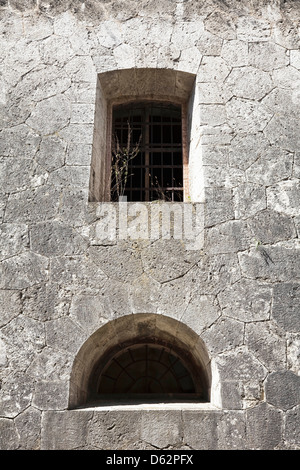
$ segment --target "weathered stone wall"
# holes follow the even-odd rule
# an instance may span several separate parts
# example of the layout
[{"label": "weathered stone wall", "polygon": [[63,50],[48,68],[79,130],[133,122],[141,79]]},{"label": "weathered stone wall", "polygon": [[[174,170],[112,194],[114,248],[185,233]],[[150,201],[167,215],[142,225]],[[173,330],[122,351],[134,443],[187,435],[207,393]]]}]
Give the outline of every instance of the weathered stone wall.
[{"label": "weathered stone wall", "polygon": [[[155,448],[208,449],[299,449],[300,341],[299,327],[300,313],[300,211],[300,137],[299,118],[300,90],[300,1],[217,1],[170,0],[141,2],[103,1],[1,0],[0,5],[0,129],[0,252],[0,448],[5,449],[147,449]],[[193,113],[197,115],[190,138],[191,158],[201,158],[199,180],[204,188],[205,238],[202,250],[189,250],[178,240],[137,241],[119,240],[103,243],[94,235],[102,202],[88,202],[91,160],[95,150],[94,113],[102,107],[96,100],[97,75],[114,69],[147,68],[171,69],[196,74]],[[193,330],[203,343],[209,355],[215,401],[207,406],[148,409],[108,408],[68,409],[73,364],[80,350],[98,329],[125,315],[149,314],[154,324],[170,317]]]}]

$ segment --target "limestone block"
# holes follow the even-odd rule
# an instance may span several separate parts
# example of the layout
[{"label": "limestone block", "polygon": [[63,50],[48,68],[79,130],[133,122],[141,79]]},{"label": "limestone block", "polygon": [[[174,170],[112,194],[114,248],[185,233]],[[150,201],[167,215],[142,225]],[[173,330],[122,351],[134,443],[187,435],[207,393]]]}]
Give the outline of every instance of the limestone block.
[{"label": "limestone block", "polygon": [[97,76],[94,64],[92,58],[89,56],[76,56],[70,60],[65,67],[66,71],[72,79],[72,82],[87,82],[95,85],[96,83]]},{"label": "limestone block", "polygon": [[0,450],[14,450],[18,449],[19,444],[20,440],[20,437],[15,427],[14,421],[12,419],[0,418]]},{"label": "limestone block", "polygon": [[195,45],[194,47],[190,47],[187,49],[185,49],[181,52],[180,57],[178,63],[178,69],[182,71],[185,71],[191,73],[197,73],[201,60],[202,56],[197,47]]},{"label": "limestone block", "polygon": [[[54,188],[45,185],[33,190],[24,191],[10,195],[7,202],[5,217],[5,222],[27,223],[43,221],[57,217],[56,216],[58,211],[59,201],[59,191]],[[41,212],[41,206],[43,209]]]},{"label": "limestone block", "polygon": [[20,447],[25,450],[40,450],[41,426],[41,412],[33,407],[30,407],[15,418],[15,423],[16,429],[20,437]]},{"label": "limestone block", "polygon": [[73,296],[70,308],[70,317],[77,323],[85,330],[91,334],[93,333],[110,319],[110,313],[105,306],[105,302],[106,300],[102,294],[96,294],[92,295],[91,293],[84,293],[82,294]]},{"label": "limestone block", "polygon": [[31,103],[35,103],[47,98],[49,98],[57,94],[64,93],[71,87],[71,80],[67,73],[60,67],[56,65],[41,65],[27,73],[17,84],[14,90],[14,96],[17,100],[26,97]]},{"label": "limestone block", "polygon": [[290,53],[290,65],[300,70],[300,51],[298,50],[291,50]]},{"label": "limestone block", "polygon": [[66,351],[72,354],[76,353],[84,342],[87,336],[87,334],[70,318],[66,317],[48,321],[46,324],[46,342],[47,346],[52,347],[58,349],[62,351]]},{"label": "limestone block", "polygon": [[20,315],[2,328],[2,338],[6,345],[6,349],[9,360],[9,365],[15,370],[25,370],[31,362],[34,356],[39,353],[45,344],[44,326],[39,321]]},{"label": "limestone block", "polygon": [[200,104],[224,104],[227,100],[231,98],[232,95],[227,93],[221,85],[214,83],[202,83],[198,85],[198,100]]},{"label": "limestone block", "polygon": [[181,445],[182,439],[182,427],[181,410],[175,410],[170,413],[169,411],[143,411],[141,419],[141,439],[145,442],[157,448],[177,448]]},{"label": "limestone block", "polygon": [[266,382],[265,387],[266,397],[266,401],[277,408],[285,411],[299,405],[300,401],[300,377],[292,372],[288,370],[285,371],[275,372],[269,375]]},{"label": "limestone block", "polygon": [[274,42],[288,49],[298,49],[300,45],[300,41],[298,31],[297,25],[293,22],[288,19],[284,21],[278,21],[273,29]]},{"label": "limestone block", "polygon": [[48,276],[48,261],[45,257],[29,252],[27,252],[2,261],[1,266],[2,280],[1,278],[0,285],[2,288],[19,289],[23,289],[25,288],[46,280]]},{"label": "limestone block", "polygon": [[29,40],[31,39],[24,37],[19,38],[17,42],[10,42],[6,52],[5,59],[5,63],[6,65],[4,77],[7,83],[11,86],[15,86],[21,79],[26,73],[30,72],[33,68],[38,67],[41,63],[41,59],[39,49],[34,41]]},{"label": "limestone block", "polygon": [[[228,152],[229,165],[240,169],[245,170],[251,166],[256,160],[262,156],[269,150],[270,146],[269,142],[264,137],[262,133],[256,133],[258,134],[239,135],[241,134],[236,135],[232,140]],[[264,175],[259,175],[260,178]]]},{"label": "limestone block", "polygon": [[206,294],[217,293],[225,288],[228,284],[230,285],[236,282],[241,276],[241,274],[237,256],[235,253],[228,253],[226,254],[220,254],[209,256],[205,256],[201,258],[197,266],[197,269],[192,270],[187,274],[190,284],[200,293]]},{"label": "limestone block", "polygon": [[34,9],[36,6],[36,0],[27,0],[23,1],[19,0],[11,0],[10,2],[10,6],[14,9],[18,10],[19,11],[25,11],[28,9]]},{"label": "limestone block", "polygon": [[217,423],[218,429],[218,449],[223,450],[245,450],[246,446],[245,442],[246,434],[246,422],[245,418],[241,412],[237,411],[231,411],[223,413],[221,420]]},{"label": "limestone block", "polygon": [[132,313],[132,308],[129,301],[129,284],[126,283],[126,278],[124,278],[123,281],[117,281],[115,278],[112,285],[112,279],[107,279],[99,285],[99,291],[102,298],[102,302],[105,310],[105,316],[106,318],[110,317],[111,318]]},{"label": "limestone block", "polygon": [[269,73],[250,66],[242,67],[233,68],[226,79],[225,83],[236,97],[244,98],[252,100],[260,100],[268,93],[273,89],[273,84]]},{"label": "limestone block", "polygon": [[30,158],[35,154],[39,147],[40,141],[41,140],[40,136],[26,125],[22,123],[21,125],[10,128],[3,129],[0,135],[0,156],[7,157]]},{"label": "limestone block", "polygon": [[0,260],[25,252],[29,245],[28,230],[27,225],[23,224],[2,224],[0,227],[0,246],[2,247],[0,256]]},{"label": "limestone block", "polygon": [[300,408],[300,406],[298,406],[291,410],[288,410],[286,414],[285,429],[284,435],[285,439],[292,449],[298,450],[300,446],[299,433]]},{"label": "limestone block", "polygon": [[236,38],[236,24],[234,20],[231,15],[224,12],[215,11],[205,19],[204,23],[205,29],[215,35],[228,40]]},{"label": "limestone block", "polygon": [[141,253],[144,269],[147,274],[159,282],[166,282],[184,275],[199,259],[199,253],[195,250],[186,251],[180,240],[165,240],[159,239],[152,244],[146,247]]},{"label": "limestone block", "polygon": [[293,220],[288,216],[275,211],[269,210],[263,210],[258,213],[253,217],[249,221],[249,226],[253,233],[254,239],[258,242],[264,244],[272,244],[282,240],[287,240],[296,237],[296,232]]},{"label": "limestone block", "polygon": [[287,335],[287,365],[288,369],[297,374],[299,374],[298,373],[300,369],[300,336],[298,332],[296,333],[291,333]]},{"label": "limestone block", "polygon": [[28,37],[32,41],[38,41],[44,39],[53,34],[53,23],[50,17],[44,16],[39,16],[37,22],[37,17],[34,13],[30,14],[24,16],[23,21],[23,34]]},{"label": "limestone block", "polygon": [[94,116],[95,108],[93,105],[80,103],[72,103],[71,108],[71,123],[86,124],[93,124],[94,122]]},{"label": "limestone block", "polygon": [[196,45],[201,54],[205,56],[217,56],[221,54],[221,51],[223,42],[222,38],[221,38],[214,34],[208,31],[203,31],[200,36],[199,40],[197,41]]},{"label": "limestone block", "polygon": [[217,424],[221,417],[220,411],[201,411],[201,414],[199,411],[185,410],[182,412],[183,426],[183,440],[191,449],[200,450],[210,450],[218,448],[218,426]]},{"label": "limestone block", "polygon": [[177,308],[182,312],[183,301],[182,296],[182,289],[179,288],[180,293],[177,297],[177,289],[171,287],[172,297],[170,297],[169,283],[164,284],[167,291],[165,297],[163,293],[164,289],[160,289],[160,284],[145,274],[143,274],[134,280],[129,286],[129,301],[133,313],[138,313],[151,312],[156,313],[158,308],[158,303],[160,306],[160,313],[167,314],[171,311],[175,317],[177,312],[174,309],[174,304],[178,305],[174,299],[175,297],[181,306]]},{"label": "limestone block", "polygon": [[250,280],[242,279],[218,294],[218,299],[222,309],[222,313],[229,317],[233,318],[240,321],[249,322],[267,320],[270,315],[272,295],[271,288]]},{"label": "limestone block", "polygon": [[250,249],[248,253],[244,252],[238,253],[241,269],[245,276],[254,279],[263,279],[277,281],[285,281],[289,282],[293,279],[299,279],[300,259],[300,252],[297,244],[287,243],[286,244],[270,246],[258,246]]},{"label": "limestone block", "polygon": [[219,356],[215,359],[220,376],[220,381],[227,380],[239,381],[250,384],[255,376],[255,383],[258,383],[264,380],[267,374],[267,370],[255,356],[242,347]]},{"label": "limestone block", "polygon": [[291,180],[283,181],[273,186],[270,186],[266,191],[267,196],[268,208],[290,216],[295,216],[299,215],[300,188],[300,184],[299,179],[293,179]]},{"label": "limestone block", "polygon": [[206,238],[205,247],[206,251],[209,255],[220,253],[227,253],[239,251],[244,250],[248,248],[250,244],[250,240],[251,236],[248,225],[246,221],[238,221],[234,220],[232,221],[228,221],[208,229]]},{"label": "limestone block", "polygon": [[[88,431],[88,424],[91,419],[93,414],[91,411],[81,410],[72,411],[46,411],[43,415],[41,437],[41,450],[75,450],[84,446],[86,443]],[[53,429],[57,429],[55,433],[53,433]]]},{"label": "limestone block", "polygon": [[135,67],[135,50],[128,44],[122,44],[114,48],[113,53],[117,64],[117,68],[130,68]]},{"label": "limestone block", "polygon": [[14,161],[10,158],[2,158],[0,161],[0,185],[8,192],[12,192],[23,191],[29,188],[39,187],[47,181],[48,176],[47,172],[33,161],[29,159],[19,158],[14,158]]},{"label": "limestone block", "polygon": [[90,287],[93,288],[98,288],[107,278],[98,266],[94,264],[93,260],[83,255],[78,255],[73,257],[56,257],[51,260],[51,277],[52,281],[64,286],[66,290],[72,292],[77,291],[79,287],[82,289]]},{"label": "limestone block", "polygon": [[293,166],[293,154],[291,153],[275,147],[271,148],[270,147],[265,152],[261,154],[259,158],[249,166],[246,171],[246,178],[250,183],[265,184],[265,186],[269,186],[281,180],[286,179],[292,176]]},{"label": "limestone block", "polygon": [[64,166],[53,171],[49,176],[48,181],[49,185],[64,188],[69,187],[79,189],[83,189],[88,188],[88,186],[90,175],[90,166],[71,166],[67,165],[69,166]]},{"label": "limestone block", "polygon": [[246,412],[247,449],[268,450],[272,450],[278,446],[282,438],[281,432],[283,419],[280,411],[269,406],[265,403],[262,403],[252,408],[249,408]]},{"label": "limestone block", "polygon": [[48,172],[50,172],[62,167],[64,165],[66,156],[66,144],[60,139],[56,136],[47,136],[42,139],[39,149],[37,153],[36,158],[37,162]]},{"label": "limestone block", "polygon": [[198,295],[194,293],[191,298],[181,318],[181,320],[190,327],[194,331],[198,334],[201,335],[203,331],[210,327],[217,320],[221,313],[217,302],[215,296],[211,295]]},{"label": "limestone block", "polygon": [[[0,391],[0,417],[15,418],[30,405],[32,397],[34,385],[31,379],[26,376],[26,374],[14,370],[6,380],[2,382],[2,387]],[[6,442],[6,439],[3,441]]]},{"label": "limestone block", "polygon": [[272,311],[272,316],[280,327],[289,332],[293,332],[297,333],[300,329],[300,323],[299,312],[300,302],[299,298],[300,291],[300,287],[298,284],[288,283],[283,283],[281,284],[276,284],[274,287],[274,297]]},{"label": "limestone block", "polygon": [[258,322],[246,324],[245,337],[245,343],[250,351],[259,359],[268,370],[273,370],[284,369],[286,362],[286,348],[285,339],[279,335],[277,331],[270,326],[267,321],[266,323]]},{"label": "limestone block", "polygon": [[272,144],[282,148],[291,152],[296,152],[299,148],[299,124],[298,120],[284,112],[283,113],[275,115],[267,124],[264,130],[265,136],[269,139]]},{"label": "limestone block", "polygon": [[54,34],[43,41],[40,46],[40,51],[42,63],[49,65],[56,65],[60,67],[64,65],[72,59],[76,55],[72,48],[70,42],[67,38],[63,37],[59,37]]},{"label": "limestone block", "polygon": [[0,289],[0,327],[10,322],[14,317],[18,316],[21,312],[22,305],[21,300],[21,293],[16,290],[4,290]]},{"label": "limestone block", "polygon": [[56,349],[45,346],[40,353],[35,355],[30,364],[27,370],[28,375],[32,380],[43,381],[46,383],[49,381],[58,382],[65,382],[69,380],[74,360],[74,356],[65,351],[60,351]]},{"label": "limestone block", "polygon": [[204,331],[201,336],[211,356],[216,356],[223,353],[235,348],[242,346],[243,344],[244,327],[242,323],[238,321],[228,318],[221,317],[211,326]]},{"label": "limestone block", "polygon": [[249,100],[242,98],[234,97],[225,104],[228,118],[228,122],[231,127],[237,132],[255,134],[263,130],[271,119],[273,114],[268,110],[260,103]]},{"label": "limestone block", "polygon": [[237,39],[246,41],[253,42],[265,41],[270,38],[271,32],[271,26],[268,20],[264,19],[258,19],[253,17],[241,16],[237,21],[237,26],[236,30],[237,34]]},{"label": "limestone block", "polygon": [[93,138],[94,126],[91,124],[82,124],[72,123],[60,130],[58,134],[68,145],[86,144],[90,144],[93,142]]},{"label": "limestone block", "polygon": [[[62,221],[71,226],[75,227],[79,227],[92,222],[96,218],[95,215],[94,208],[87,204],[88,198],[88,192],[87,188],[82,189],[75,187],[76,188],[71,187],[69,188],[65,188],[62,193],[61,198],[59,214]],[[74,211],[76,211],[76,218],[74,218]]]},{"label": "limestone block", "polygon": [[222,83],[228,75],[230,71],[230,68],[226,62],[220,57],[209,56],[205,56],[202,60],[199,69],[197,79],[197,83],[210,82],[214,83],[218,82]]},{"label": "limestone block", "polygon": [[234,218],[234,214],[232,200],[232,192],[231,188],[217,188],[207,188],[206,191],[205,218],[205,227],[208,227],[222,223]]},{"label": "limestone block", "polygon": [[230,380],[226,381],[222,381],[221,392],[222,407],[226,410],[239,410],[243,409],[243,401],[242,399],[244,395],[244,389],[243,384],[237,381],[232,381]]},{"label": "limestone block", "polygon": [[70,119],[70,105],[69,100],[62,95],[57,95],[52,97],[51,97],[37,103],[29,118],[27,120],[27,124],[34,129],[44,135],[51,134],[60,130],[67,126]]},{"label": "limestone block", "polygon": [[224,166],[226,167],[228,163],[228,146],[226,145],[213,146],[205,145],[202,149],[202,157],[203,165],[208,166],[206,165]]},{"label": "limestone block", "polygon": [[223,43],[221,54],[222,58],[227,62],[229,66],[234,67],[240,67],[249,65],[248,52],[248,44],[246,41],[234,40],[228,40]]},{"label": "limestone block", "polygon": [[[218,164],[212,165],[204,165],[204,173],[205,187],[217,187],[234,188],[244,183],[245,181],[245,175],[243,171],[238,169],[232,168],[228,166],[225,166],[221,161],[219,166]],[[215,137],[216,144],[218,143],[217,134]],[[214,142],[208,142],[211,144]]]},{"label": "limestone block", "polygon": [[91,164],[92,150],[92,145],[88,144],[72,144],[68,147],[66,157],[66,164],[72,166],[77,165],[81,165],[86,166]]},{"label": "limestone block", "polygon": [[45,256],[51,257],[65,255],[67,256],[72,255],[77,255],[82,253],[88,248],[88,241],[79,235],[75,230],[68,226],[57,221],[43,223],[43,222],[36,225],[30,230],[31,249],[35,252]]},{"label": "limestone block", "polygon": [[36,384],[34,393],[32,403],[34,407],[40,410],[63,410],[68,407],[68,403],[69,387],[68,381],[52,381],[48,380],[44,381],[39,380]]},{"label": "limestone block", "polygon": [[262,70],[266,71],[270,71],[284,67],[289,65],[289,57],[285,48],[277,44],[270,42],[258,42],[254,43],[249,43],[249,64]]},{"label": "limestone block", "polygon": [[199,108],[200,116],[200,125],[203,126],[219,126],[226,123],[227,119],[224,105],[210,104],[207,105],[201,104]]},{"label": "limestone block", "polygon": [[171,42],[177,45],[180,45],[180,50],[187,49],[197,44],[197,42],[203,33],[204,32],[203,23],[199,17],[198,21],[188,22],[175,22],[172,32]]},{"label": "limestone block", "polygon": [[125,280],[131,281],[142,274],[143,270],[139,251],[132,246],[125,244],[124,245],[107,247],[97,246],[91,247],[89,251],[92,260],[109,278],[117,280],[121,282]]},{"label": "limestone block", "polygon": [[120,411],[122,410],[113,410],[104,412],[98,411],[93,413],[93,417],[88,424],[88,428],[87,443],[95,448],[105,450],[114,449],[119,450],[132,448],[134,446],[134,442],[139,441],[142,431],[142,425],[140,417],[140,412],[137,410]]}]

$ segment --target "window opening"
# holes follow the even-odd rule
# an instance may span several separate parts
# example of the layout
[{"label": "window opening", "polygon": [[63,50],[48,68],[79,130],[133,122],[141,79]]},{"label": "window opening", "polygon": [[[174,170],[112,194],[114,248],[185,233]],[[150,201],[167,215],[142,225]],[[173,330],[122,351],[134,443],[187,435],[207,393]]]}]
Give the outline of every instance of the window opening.
[{"label": "window opening", "polygon": [[161,346],[150,344],[144,344],[127,348],[114,356],[103,369],[99,376],[97,392],[99,397],[108,398],[112,395],[130,398],[142,397],[153,398],[157,396],[166,396],[173,398],[193,398],[197,397],[196,390],[192,376],[183,362],[175,353],[167,348]]},{"label": "window opening", "polygon": [[126,196],[128,201],[151,201],[159,199],[167,201],[183,201],[183,169],[182,146],[182,127],[181,106],[167,103],[141,102],[113,107],[112,152],[111,191],[111,201],[118,201],[119,196]]}]

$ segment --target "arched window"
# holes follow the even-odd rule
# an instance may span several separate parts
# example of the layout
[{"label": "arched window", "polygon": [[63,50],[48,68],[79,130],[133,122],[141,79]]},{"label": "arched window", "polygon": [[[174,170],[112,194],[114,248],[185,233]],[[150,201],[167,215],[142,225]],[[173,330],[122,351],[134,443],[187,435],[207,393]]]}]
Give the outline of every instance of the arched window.
[{"label": "arched window", "polygon": [[211,382],[210,362],[205,348],[200,338],[192,330],[176,320],[159,315],[149,314],[136,314],[125,316],[113,321],[109,322],[94,333],[81,348],[74,362],[71,378],[70,389],[70,408],[86,405],[120,404],[124,401],[132,403],[164,403],[176,401],[181,402],[191,401],[196,402],[209,402]]},{"label": "arched window", "polygon": [[168,348],[154,344],[143,344],[128,347],[115,355],[112,358],[100,373],[98,383],[97,389],[99,396],[115,394],[133,398],[137,396],[166,396],[180,398],[188,394],[196,394],[196,388],[191,374],[179,356]]}]

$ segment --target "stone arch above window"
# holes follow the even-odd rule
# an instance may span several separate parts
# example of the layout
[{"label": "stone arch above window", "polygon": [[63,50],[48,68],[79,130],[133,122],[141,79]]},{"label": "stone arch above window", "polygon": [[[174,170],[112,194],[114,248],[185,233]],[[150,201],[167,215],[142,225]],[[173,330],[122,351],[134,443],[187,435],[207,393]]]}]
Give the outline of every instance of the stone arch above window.
[{"label": "stone arch above window", "polygon": [[202,167],[201,156],[198,144],[198,138],[192,137],[199,119],[197,115],[198,107],[195,101],[195,74],[169,69],[150,69],[127,69],[110,71],[98,75],[95,111],[93,146],[89,191],[89,201],[107,202],[111,200],[111,170],[113,109],[121,105],[140,102],[172,104],[181,108],[182,137],[183,192],[185,201],[202,202],[203,192],[202,171],[198,172]]},{"label": "stone arch above window", "polygon": [[111,404],[121,404],[123,400],[133,403],[137,400],[143,403],[154,402],[159,403],[177,401],[210,402],[211,380],[210,361],[205,347],[200,337],[188,327],[175,319],[155,314],[131,314],[112,321],[100,328],[83,344],[74,361],[70,382],[70,392],[69,407],[89,406],[107,403],[108,397]]}]

